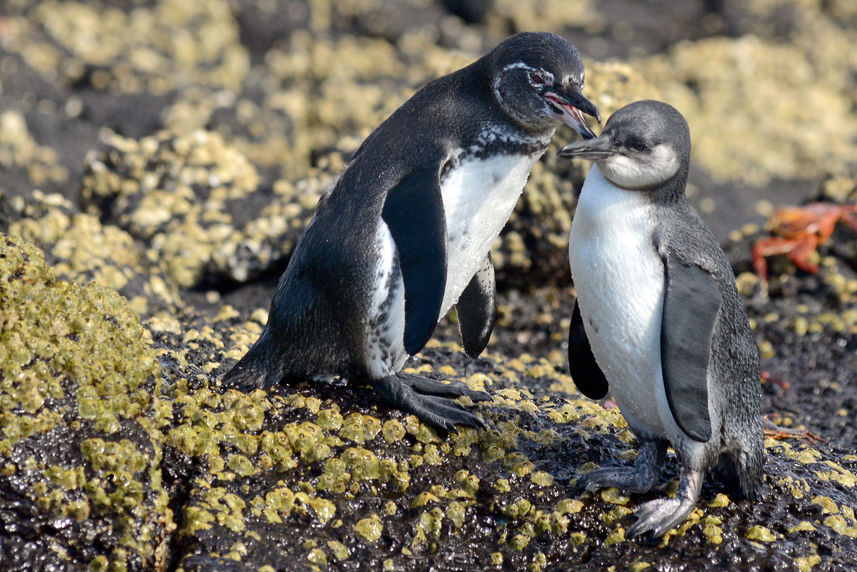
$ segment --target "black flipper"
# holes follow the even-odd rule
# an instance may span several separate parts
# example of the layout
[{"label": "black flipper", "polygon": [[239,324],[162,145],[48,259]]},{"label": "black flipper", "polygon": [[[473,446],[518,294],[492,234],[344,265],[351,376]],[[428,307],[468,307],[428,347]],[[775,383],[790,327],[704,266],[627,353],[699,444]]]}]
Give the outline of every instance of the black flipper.
[{"label": "black flipper", "polygon": [[382,212],[382,217],[389,229],[396,246],[405,289],[405,316],[404,349],[411,355],[418,353],[431,336],[437,323],[446,285],[447,259],[446,222],[439,182],[439,173],[437,167],[419,169],[411,172],[389,191]]},{"label": "black flipper", "polygon": [[697,266],[685,264],[668,254],[662,254],[665,270],[665,287],[661,335],[661,352],[662,368],[667,400],[678,426],[696,441],[705,442],[711,438],[711,425],[708,407],[707,380],[714,326],[721,303],[721,296],[715,281],[709,273]]},{"label": "black flipper", "polygon": [[456,305],[462,342],[466,354],[474,359],[485,349],[493,330],[496,312],[495,297],[496,289],[494,268],[489,254],[487,254],[480,267],[463,292]]},{"label": "black flipper", "polygon": [[608,391],[608,382],[603,372],[598,365],[592,352],[584,327],[577,300],[575,300],[570,324],[568,348],[570,369],[571,376],[578,389],[586,396],[592,399],[600,399],[606,396]]}]

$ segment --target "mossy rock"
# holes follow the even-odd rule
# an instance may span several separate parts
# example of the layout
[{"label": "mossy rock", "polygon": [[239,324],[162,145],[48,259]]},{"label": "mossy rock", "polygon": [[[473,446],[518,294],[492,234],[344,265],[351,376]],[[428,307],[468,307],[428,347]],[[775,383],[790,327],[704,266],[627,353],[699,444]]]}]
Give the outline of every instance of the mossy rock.
[{"label": "mossy rock", "polygon": [[160,396],[161,372],[158,358],[136,314],[117,293],[94,285],[85,286],[57,279],[38,249],[18,238],[0,235],[0,475],[0,495],[4,500],[4,563],[13,567],[94,566],[116,566],[131,569],[150,569],[164,564],[166,538],[174,527],[167,492],[161,483],[162,429],[170,422],[171,408]]},{"label": "mossy rock", "polygon": [[83,206],[88,212],[122,229],[145,244],[148,258],[159,262],[172,283],[184,289],[225,281],[245,282],[288,255],[308,220],[320,193],[319,185],[297,187],[285,182],[268,189],[257,190],[259,180],[255,169],[243,155],[225,143],[218,133],[194,130],[185,136],[165,131],[138,141],[114,135],[107,139],[102,150],[88,160],[81,195]]},{"label": "mossy rock", "polygon": [[[172,316],[184,305],[178,287],[166,273],[162,265],[146,256],[144,251],[131,235],[117,226],[103,223],[98,217],[91,214],[78,212],[69,201],[56,194],[45,195],[36,191],[29,202],[19,198],[15,201],[18,207],[12,210],[8,232],[34,244],[43,250],[56,276],[83,285],[92,284],[115,291],[128,300],[132,309],[142,316],[147,317],[160,313]],[[0,189],[0,199],[4,196]]]},{"label": "mossy rock", "polygon": [[[671,493],[677,481],[676,459],[670,456],[662,488],[642,496],[583,493],[574,486],[580,476],[600,465],[634,462],[634,441],[620,413],[580,397],[562,368],[550,359],[489,353],[475,362],[467,359],[456,342],[434,342],[409,364],[410,371],[442,379],[456,380],[493,393],[494,402],[476,407],[492,428],[488,430],[462,429],[445,436],[412,417],[383,407],[369,388],[310,384],[277,387],[249,394],[221,390],[213,380],[198,389],[174,395],[182,411],[166,438],[171,473],[184,474],[190,484],[184,509],[177,521],[181,569],[198,570],[237,564],[256,567],[287,561],[311,567],[320,563],[357,562],[365,566],[398,568],[418,562],[443,567],[489,568],[499,560],[510,567],[608,565],[612,562],[650,561],[662,565],[729,561],[756,562],[807,557],[853,545],[855,474],[852,467],[809,445],[767,440],[768,472],[759,503],[743,501],[713,475],[708,476],[696,511],[686,523],[653,544],[624,540],[633,509],[646,500]],[[778,536],[775,543],[761,542],[755,532],[763,528]],[[828,514],[822,516],[812,495],[824,496]],[[219,371],[230,362],[214,352]],[[808,536],[804,520],[816,527]],[[226,331],[243,328],[234,322]]]},{"label": "mossy rock", "polygon": [[228,2],[217,0],[188,4],[178,0],[163,0],[130,10],[106,2],[23,2],[10,11],[7,24],[13,35],[29,39],[22,54],[26,62],[41,73],[63,85],[84,84],[98,90],[126,93],[146,92],[162,94],[189,83],[213,86],[222,89],[238,89],[249,69],[249,55],[239,41],[239,29],[232,16]]},{"label": "mossy rock", "polygon": [[0,164],[5,169],[23,171],[33,185],[40,186],[52,183],[65,183],[68,178],[68,170],[60,164],[57,152],[51,147],[39,145],[34,139],[28,128],[24,115],[18,111],[9,109],[0,112],[0,158]]}]

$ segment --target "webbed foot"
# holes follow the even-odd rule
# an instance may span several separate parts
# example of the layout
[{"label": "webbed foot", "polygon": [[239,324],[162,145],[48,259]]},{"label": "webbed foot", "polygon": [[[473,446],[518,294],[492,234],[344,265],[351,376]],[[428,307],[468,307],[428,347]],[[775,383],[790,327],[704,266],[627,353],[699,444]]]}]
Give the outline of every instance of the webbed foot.
[{"label": "webbed foot", "polygon": [[681,471],[679,488],[675,498],[657,499],[642,504],[635,510],[634,514],[637,518],[636,522],[627,530],[625,537],[629,538],[649,532],[656,537],[662,536],[666,532],[685,521],[694,508],[700,492],[703,476],[703,471],[682,467]]},{"label": "webbed foot", "polygon": [[463,383],[459,382],[446,382],[409,374],[399,373],[396,377],[404,384],[410,387],[420,394],[444,397],[453,397],[468,396],[473,402],[490,401],[494,400],[486,391],[472,390]]},{"label": "webbed foot", "polygon": [[472,390],[459,382],[447,383],[413,375],[400,373],[371,382],[374,388],[392,406],[405,412],[414,414],[422,420],[447,431],[452,430],[457,424],[485,429],[486,425],[482,419],[454,400],[455,397],[466,396],[475,402],[492,400],[491,396],[486,392]]},{"label": "webbed foot", "polygon": [[627,530],[625,537],[629,538],[651,532],[653,536],[658,537],[679,524],[685,520],[694,508],[695,502],[685,499],[681,499],[677,498],[657,499],[641,504],[634,512],[638,520]]},{"label": "webbed foot", "polygon": [[579,485],[589,492],[594,492],[602,488],[615,487],[626,493],[633,493],[637,494],[647,492],[655,486],[658,476],[658,469],[665,457],[666,447],[665,443],[654,441],[644,441],[640,448],[633,467],[606,467],[595,470],[585,475],[578,481]]}]

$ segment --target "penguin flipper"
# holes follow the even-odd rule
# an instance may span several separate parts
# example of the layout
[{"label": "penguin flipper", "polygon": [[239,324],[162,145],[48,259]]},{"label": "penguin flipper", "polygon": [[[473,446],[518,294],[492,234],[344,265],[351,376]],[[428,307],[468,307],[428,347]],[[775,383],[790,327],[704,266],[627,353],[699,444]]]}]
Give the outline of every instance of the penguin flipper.
[{"label": "penguin flipper", "polygon": [[387,225],[396,245],[405,291],[405,313],[404,348],[408,354],[416,354],[430,338],[437,323],[446,285],[447,267],[447,247],[446,222],[437,169],[423,168],[412,171],[388,192],[382,212],[382,218]]},{"label": "penguin flipper", "polygon": [[466,354],[472,358],[477,357],[485,348],[493,330],[496,312],[495,297],[496,289],[494,268],[489,254],[487,254],[480,267],[463,292],[456,305],[462,343]]},{"label": "penguin flipper", "polygon": [[721,296],[713,275],[698,266],[685,263],[674,256],[662,253],[665,270],[665,288],[661,332],[661,362],[667,400],[678,426],[696,441],[705,442],[711,438],[711,424],[708,407],[707,381],[714,327],[721,304]]},{"label": "penguin flipper", "polygon": [[570,371],[571,376],[577,388],[586,396],[592,399],[600,399],[606,396],[608,391],[608,382],[603,372],[596,361],[586,334],[583,321],[577,300],[575,300],[570,324],[568,348]]}]

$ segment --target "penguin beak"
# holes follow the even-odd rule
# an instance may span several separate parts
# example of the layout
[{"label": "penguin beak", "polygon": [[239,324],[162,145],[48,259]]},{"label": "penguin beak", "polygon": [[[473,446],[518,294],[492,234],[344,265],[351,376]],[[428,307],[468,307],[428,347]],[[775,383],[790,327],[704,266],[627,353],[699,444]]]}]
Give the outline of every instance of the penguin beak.
[{"label": "penguin beak", "polygon": [[559,156],[567,158],[577,158],[593,160],[605,159],[615,154],[616,150],[609,136],[603,134],[598,137],[569,144],[561,149],[558,153]]},{"label": "penguin beak", "polygon": [[563,122],[576,131],[586,139],[591,139],[597,137],[587,124],[584,115],[588,115],[601,122],[600,114],[596,106],[577,89],[568,89],[555,85],[542,95],[554,109]]}]

